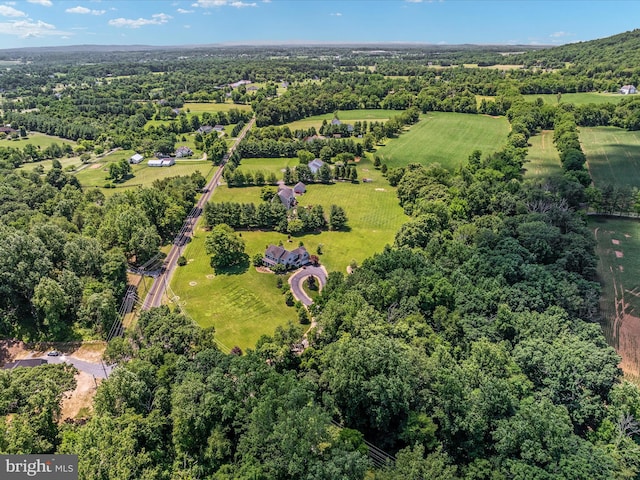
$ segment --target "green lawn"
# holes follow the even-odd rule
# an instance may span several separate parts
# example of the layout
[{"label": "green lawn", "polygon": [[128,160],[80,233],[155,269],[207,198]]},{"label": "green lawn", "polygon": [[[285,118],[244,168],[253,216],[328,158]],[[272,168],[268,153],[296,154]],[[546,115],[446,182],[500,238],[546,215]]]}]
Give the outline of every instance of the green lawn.
[{"label": "green lawn", "polygon": [[[560,103],[571,103],[576,105],[580,105],[592,103],[598,104],[605,103],[617,103],[627,96],[615,93],[585,92],[583,93],[565,93],[561,95]],[[523,96],[528,101],[534,101],[538,98],[542,98],[545,103],[556,105],[558,104],[558,98],[557,94],[532,94]]]},{"label": "green lawn", "polygon": [[[276,326],[285,324],[289,320],[297,321],[296,310],[285,307],[283,295],[275,288],[275,279],[273,275],[257,273],[252,266],[242,274],[214,276],[204,249],[205,232],[199,231],[196,239],[186,249],[185,256],[190,262],[187,266],[178,268],[172,282],[172,288],[185,304],[186,311],[201,325],[215,325],[218,340],[230,348],[238,344],[241,348],[253,347],[260,334],[271,334]],[[340,182],[333,185],[309,185],[306,193],[298,198],[300,206],[321,204],[328,215],[331,204],[337,204],[344,208],[348,218],[349,231],[311,234],[294,237],[289,243],[286,233],[251,231],[241,231],[249,257],[263,252],[267,245],[282,242],[286,248],[296,248],[301,241],[313,255],[319,244],[323,244],[321,262],[330,271],[344,271],[353,259],[358,263],[382,250],[386,244],[392,244],[397,230],[407,219],[398,203],[395,191],[372,165],[369,159],[362,159],[358,167],[359,178],[370,177],[373,182],[355,184]],[[223,185],[215,190],[211,201],[259,202],[260,187],[228,188]]]},{"label": "green lawn", "polygon": [[[49,171],[52,167],[53,160],[44,160],[39,162],[27,163],[24,164],[19,168],[25,171],[32,171],[39,166],[43,167],[45,172]],[[73,167],[74,170],[82,165],[80,158],[75,156],[73,157],[67,157],[59,158],[58,160],[64,169]]]},{"label": "green lawn", "polygon": [[529,142],[530,146],[526,157],[527,161],[524,166],[526,171],[525,178],[531,179],[542,180],[562,173],[559,155],[553,141],[553,130],[544,130],[539,134],[529,138]]},{"label": "green lawn", "polygon": [[617,219],[597,217],[590,217],[590,224],[597,240],[597,252],[599,257],[598,272],[602,290],[600,304],[603,317],[603,330],[608,341],[622,357],[621,367],[627,376],[636,381],[640,378],[640,278],[637,273],[640,269],[640,222],[632,219]]},{"label": "green lawn", "polygon": [[23,149],[25,145],[30,144],[40,148],[44,149],[54,143],[61,144],[67,144],[75,146],[76,142],[66,139],[60,137],[47,135],[35,132],[30,132],[26,138],[20,138],[12,140],[6,138],[0,140],[0,146],[5,147],[10,147]]},{"label": "green lawn", "polygon": [[397,138],[389,140],[385,146],[380,148],[376,152],[389,167],[399,167],[415,162],[423,164],[439,163],[446,168],[453,169],[466,162],[470,154],[475,150],[481,150],[484,154],[496,151],[505,145],[506,139],[509,132],[509,124],[505,117],[495,118],[483,115],[437,112],[433,112],[426,115],[421,115],[420,121],[411,127]]},{"label": "green lawn", "polygon": [[580,140],[587,158],[589,170],[596,186],[601,187],[606,184],[614,184],[620,186],[640,187],[640,145],[640,131],[628,131],[614,127],[580,127]]},{"label": "green lawn", "polygon": [[246,174],[248,172],[255,173],[261,170],[266,176],[271,173],[276,174],[277,178],[281,180],[283,170],[288,166],[292,169],[300,163],[298,158],[249,158],[245,159],[242,159],[239,170]]},{"label": "green lawn", "polygon": [[206,112],[211,113],[221,111],[228,111],[232,109],[237,109],[243,111],[247,111],[251,110],[251,105],[237,104],[232,103],[228,103],[185,103],[181,110],[185,111],[189,110],[190,113],[196,113],[200,114]]},{"label": "green lawn", "polygon": [[[385,121],[404,112],[397,110],[369,109],[363,109],[361,110],[343,110],[337,112],[338,117],[342,122],[353,123],[356,121]],[[292,131],[298,129],[308,129],[313,126],[318,130],[322,125],[323,120],[331,121],[334,117],[334,113],[328,113],[326,114],[313,116],[286,124]]]}]

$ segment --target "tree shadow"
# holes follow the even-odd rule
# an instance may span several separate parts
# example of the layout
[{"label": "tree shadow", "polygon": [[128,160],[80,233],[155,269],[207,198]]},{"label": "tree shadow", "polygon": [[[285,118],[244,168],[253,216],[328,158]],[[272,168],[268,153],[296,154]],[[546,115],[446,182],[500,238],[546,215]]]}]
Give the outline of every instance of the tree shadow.
[{"label": "tree shadow", "polygon": [[216,275],[240,275],[245,273],[249,270],[250,262],[249,255],[245,253],[242,259],[238,264],[228,267],[215,269]]}]

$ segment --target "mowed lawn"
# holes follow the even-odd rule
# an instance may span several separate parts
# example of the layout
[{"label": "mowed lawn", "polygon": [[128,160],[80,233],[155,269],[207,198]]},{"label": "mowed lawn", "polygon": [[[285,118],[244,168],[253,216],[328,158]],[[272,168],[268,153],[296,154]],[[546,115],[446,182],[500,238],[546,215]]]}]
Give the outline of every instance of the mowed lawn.
[{"label": "mowed lawn", "polygon": [[[376,121],[386,121],[395,116],[402,114],[404,112],[400,110],[368,109],[361,109],[357,110],[341,110],[336,113],[341,122],[353,124],[356,121],[365,121],[369,122]],[[326,114],[313,116],[286,124],[292,131],[299,129],[308,129],[314,126],[318,131],[322,124],[323,120],[330,122],[334,117],[334,113],[328,113]]]},{"label": "mowed lawn", "polygon": [[[297,322],[297,312],[285,305],[283,296],[275,286],[275,275],[259,273],[251,266],[245,271],[237,274],[215,276],[204,249],[205,232],[199,229],[196,239],[184,250],[189,265],[177,269],[172,282],[172,288],[194,320],[203,326],[212,325],[216,328],[217,338],[226,346],[253,347],[261,334],[272,334],[277,325],[284,325],[290,320]],[[371,178],[372,183],[356,183],[338,182],[332,185],[311,184],[304,195],[298,197],[300,207],[318,204],[323,206],[327,215],[332,204],[340,205],[345,209],[350,229],[346,231],[310,234],[293,237],[289,242],[286,233],[255,231],[240,231],[246,245],[246,251],[250,258],[258,253],[262,254],[268,245],[282,242],[285,248],[295,248],[302,242],[313,255],[322,243],[321,263],[330,271],[346,272],[346,268],[353,259],[359,264],[365,259],[382,250],[386,244],[392,244],[398,228],[408,220],[398,203],[395,191],[373,167],[369,159],[363,159],[358,167],[359,176]],[[223,184],[214,191],[212,201],[260,202],[260,187],[229,188]]]},{"label": "mowed lawn", "polygon": [[621,186],[640,187],[640,137],[640,131],[628,131],[615,127],[580,127],[580,140],[587,158],[589,170],[596,186],[601,187],[607,184]]},{"label": "mowed lawn", "polygon": [[273,172],[279,180],[282,178],[284,169],[288,166],[292,169],[300,163],[298,158],[248,158],[246,159],[242,159],[240,166],[238,168],[241,172],[246,173],[250,172],[254,174],[257,172],[263,172],[266,176]]},{"label": "mowed lawn", "polygon": [[376,153],[388,167],[398,167],[413,163],[427,164],[438,163],[444,167],[452,170],[466,162],[471,153],[475,150],[480,150],[485,154],[495,152],[504,146],[510,128],[506,117],[495,118],[483,115],[440,112],[432,112],[426,115],[421,115],[420,121],[401,134],[399,137],[389,140],[385,146],[378,148]]},{"label": "mowed lawn", "polygon": [[557,175],[562,174],[562,170],[559,155],[553,141],[553,130],[543,130],[540,134],[530,137],[529,142],[530,145],[526,159],[527,161],[524,166],[526,171],[525,178],[530,179],[542,180]]},{"label": "mowed lawn", "polygon": [[608,341],[622,357],[621,365],[624,371],[637,381],[640,377],[640,275],[640,221],[631,219],[622,219],[598,217],[590,217],[589,224],[594,233],[597,243],[596,251],[599,257],[598,274],[602,289],[600,304],[603,317],[603,330]]},{"label": "mowed lawn", "polygon": [[39,148],[44,149],[52,144],[56,143],[60,145],[67,144],[75,146],[76,142],[56,136],[52,136],[35,132],[29,132],[27,137],[10,140],[7,138],[0,140],[0,146],[5,147],[10,147],[23,149],[26,144],[31,144]]},{"label": "mowed lawn", "polygon": [[[623,99],[628,96],[616,93],[600,92],[582,92],[580,93],[563,93],[560,98],[560,103],[571,103],[575,105],[580,105],[592,103],[598,104],[607,103],[618,103]],[[542,98],[544,103],[556,105],[558,104],[558,94],[529,94],[527,95],[523,95],[527,101],[534,101],[538,98]]]}]

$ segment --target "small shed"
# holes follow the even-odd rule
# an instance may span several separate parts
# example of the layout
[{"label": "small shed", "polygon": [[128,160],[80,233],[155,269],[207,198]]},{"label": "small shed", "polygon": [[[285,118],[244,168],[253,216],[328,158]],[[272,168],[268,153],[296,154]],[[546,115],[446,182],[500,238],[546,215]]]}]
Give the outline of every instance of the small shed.
[{"label": "small shed", "polygon": [[129,158],[129,163],[132,164],[139,164],[144,158],[144,156],[138,153],[136,153]]},{"label": "small shed", "polygon": [[306,185],[302,182],[298,182],[293,188],[295,194],[301,195],[302,194],[306,192]]},{"label": "small shed", "polygon": [[628,94],[633,94],[637,93],[637,90],[635,86],[633,85],[625,85],[620,88],[619,93],[627,95]]}]

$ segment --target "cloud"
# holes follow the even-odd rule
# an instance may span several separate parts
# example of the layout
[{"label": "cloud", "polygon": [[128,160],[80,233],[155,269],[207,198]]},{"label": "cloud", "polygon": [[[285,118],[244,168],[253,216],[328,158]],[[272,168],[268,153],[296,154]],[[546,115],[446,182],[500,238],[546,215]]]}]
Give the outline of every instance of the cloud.
[{"label": "cloud", "polygon": [[24,38],[34,38],[48,36],[58,36],[63,37],[71,35],[69,32],[60,31],[53,25],[42,21],[20,20],[21,21],[4,22],[0,22],[0,34],[15,35]]},{"label": "cloud", "polygon": [[48,7],[52,6],[52,1],[50,0],[26,0],[30,3],[37,4]]},{"label": "cloud", "polygon": [[88,8],[80,6],[75,6],[77,7],[68,8],[64,11],[68,12],[66,13],[84,14],[98,15],[102,15],[107,12],[105,11],[107,10],[92,10]]},{"label": "cloud", "polygon": [[331,13],[328,15],[332,16],[341,17],[342,15],[342,13],[338,12],[334,13]]},{"label": "cloud", "polygon": [[137,28],[148,25],[159,25],[167,23],[169,19],[174,18],[164,13],[162,13],[152,15],[149,19],[142,18],[134,19],[117,18],[109,20],[108,24],[112,26],[119,27]]},{"label": "cloud", "polygon": [[573,34],[567,32],[561,31],[557,32],[555,32],[549,35],[552,38],[559,38],[568,36],[572,36]]},{"label": "cloud", "polygon": [[253,3],[248,3],[241,1],[217,0],[197,0],[197,2],[192,4],[193,7],[208,8],[227,6],[238,8],[251,7],[256,7],[258,3],[252,2]]},{"label": "cloud", "polygon": [[178,13],[183,14],[187,14],[192,13],[195,11],[193,10],[187,10],[182,8],[178,8],[177,11]]},{"label": "cloud", "polygon": [[10,17],[25,17],[26,15],[25,13],[10,6],[4,5],[0,5],[0,14],[1,16]]}]

